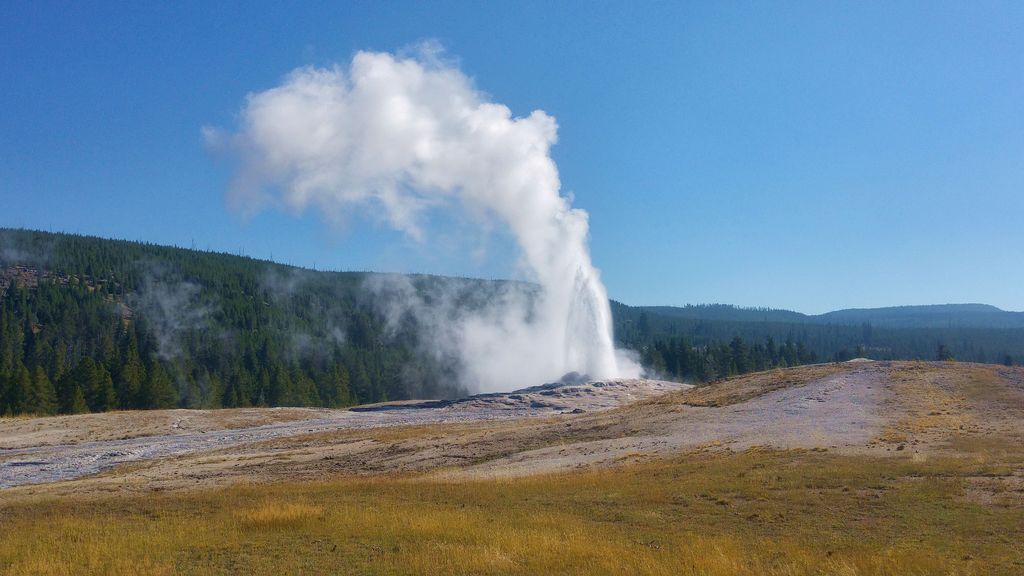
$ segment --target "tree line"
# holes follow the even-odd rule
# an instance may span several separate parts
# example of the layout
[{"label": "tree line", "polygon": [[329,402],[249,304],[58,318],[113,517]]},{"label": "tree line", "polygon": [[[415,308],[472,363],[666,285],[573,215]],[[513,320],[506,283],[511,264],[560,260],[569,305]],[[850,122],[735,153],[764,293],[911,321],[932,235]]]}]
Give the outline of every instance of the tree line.
[{"label": "tree line", "polygon": [[[351,272],[313,272],[250,258],[134,242],[0,228],[0,415],[96,412],[117,409],[250,407],[254,406],[340,406],[399,399],[463,396],[457,360],[423,352],[422,335],[414,318],[392,319],[381,294],[368,295],[362,288],[368,274]],[[752,371],[864,356],[879,359],[933,359],[937,356],[961,360],[1015,363],[1024,355],[1024,331],[987,329],[898,329],[785,322],[786,314],[771,312],[762,323],[672,317],[612,303],[617,345],[637,351],[645,367],[666,378],[707,381]],[[412,282],[427,294],[432,283],[454,282],[461,286],[460,306],[485,306],[501,282],[423,276]]]},{"label": "tree line", "polygon": [[818,356],[801,342],[786,341],[778,344],[770,336],[763,342],[749,343],[738,335],[727,341],[722,341],[696,346],[683,336],[657,339],[642,348],[641,359],[643,366],[658,376],[693,382],[707,382],[727,377],[776,368],[783,368],[819,362]]},{"label": "tree line", "polygon": [[457,367],[420,352],[416,325],[390,326],[376,304],[360,294],[363,273],[314,273],[255,259],[121,241],[18,230],[0,230],[0,339],[0,415],[96,412],[117,409],[250,407],[255,406],[341,406],[415,397],[453,397],[464,393],[455,376]]},{"label": "tree line", "polygon": [[[673,339],[686,342],[702,354],[724,357],[724,346],[730,345],[737,336],[753,352],[755,345],[764,348],[768,357],[778,357],[768,352],[770,346],[783,347],[789,342],[805,350],[803,357],[819,362],[843,361],[860,357],[878,360],[937,360],[940,356],[968,362],[1018,364],[1024,359],[1024,329],[1014,328],[956,327],[879,327],[866,322],[855,325],[783,321],[784,315],[776,314],[762,321],[717,320],[652,313],[648,309],[631,307],[613,301],[613,314],[616,336],[622,346],[649,354],[650,349],[670,347]],[[656,356],[650,361],[657,362]]]}]

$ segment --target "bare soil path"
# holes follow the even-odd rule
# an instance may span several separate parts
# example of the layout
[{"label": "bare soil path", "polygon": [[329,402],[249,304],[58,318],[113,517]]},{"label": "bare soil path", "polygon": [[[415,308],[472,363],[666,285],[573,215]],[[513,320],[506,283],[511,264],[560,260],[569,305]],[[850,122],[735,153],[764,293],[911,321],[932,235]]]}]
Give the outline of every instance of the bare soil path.
[{"label": "bare soil path", "polygon": [[[794,381],[792,387],[784,387],[734,403],[709,402],[696,394],[702,390],[674,395],[673,406],[641,405],[634,408],[645,414],[632,416],[634,433],[567,446],[563,445],[522,452],[461,470],[460,474],[475,476],[514,476],[572,469],[590,465],[611,463],[632,457],[664,456],[682,451],[705,448],[742,450],[755,446],[768,446],[781,449],[806,448],[854,449],[865,445],[883,429],[884,418],[879,407],[882,400],[887,397],[885,369],[871,364],[837,370],[827,367],[816,370],[810,367],[804,369],[807,382]],[[735,380],[732,385],[742,384],[744,380]]]},{"label": "bare soil path", "polygon": [[296,436],[344,430],[534,418],[569,412],[605,410],[688,386],[680,384],[650,380],[618,380],[571,385],[548,385],[511,393],[480,395],[457,401],[431,401],[394,403],[359,407],[349,410],[303,409],[251,409],[212,411],[181,410],[100,414],[46,418],[0,420],[0,489],[24,485],[62,481],[98,473],[119,465],[230,449],[234,447]]}]

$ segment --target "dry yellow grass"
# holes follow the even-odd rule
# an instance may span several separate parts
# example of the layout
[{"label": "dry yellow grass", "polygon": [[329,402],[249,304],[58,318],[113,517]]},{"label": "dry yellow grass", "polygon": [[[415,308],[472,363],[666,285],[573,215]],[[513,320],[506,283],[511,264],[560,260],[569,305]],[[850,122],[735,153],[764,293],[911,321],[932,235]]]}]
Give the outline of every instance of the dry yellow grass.
[{"label": "dry yellow grass", "polygon": [[408,477],[345,479],[321,483],[286,483],[117,499],[109,496],[73,501],[45,498],[0,507],[0,574],[697,574],[709,576],[731,574],[801,575],[824,574],[1019,574],[1024,568],[1024,505],[1019,493],[983,503],[966,492],[969,478],[998,479],[1022,467],[1020,453],[1007,454],[999,464],[967,458],[914,461],[838,456],[820,452],[751,450],[743,453],[704,454],[575,473],[504,480],[447,482]]},{"label": "dry yellow grass", "polygon": [[1012,377],[1011,370],[1020,376],[1019,370],[979,364],[905,362],[890,372],[891,397],[884,405],[885,413],[892,418],[875,440],[879,443],[896,444],[939,441],[951,445],[957,453],[979,440],[989,437],[997,438],[997,442],[1015,443],[1013,437],[1020,435],[1021,419],[1024,414],[1024,398],[1019,387],[1015,387],[999,374],[1002,370]]},{"label": "dry yellow grass", "polygon": [[294,502],[281,502],[267,501],[255,507],[239,512],[238,517],[242,524],[249,527],[268,528],[293,527],[322,517],[323,511],[320,507]]}]

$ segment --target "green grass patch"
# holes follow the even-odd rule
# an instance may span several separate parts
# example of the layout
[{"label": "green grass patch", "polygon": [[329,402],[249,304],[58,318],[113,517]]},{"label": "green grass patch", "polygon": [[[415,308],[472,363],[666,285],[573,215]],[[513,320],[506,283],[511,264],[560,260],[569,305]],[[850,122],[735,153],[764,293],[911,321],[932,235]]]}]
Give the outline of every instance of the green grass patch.
[{"label": "green grass patch", "polygon": [[751,450],[743,453],[706,454],[600,470],[508,480],[445,482],[411,478],[372,478],[237,487],[180,494],[152,494],[127,498],[51,499],[0,506],[0,573],[9,574],[634,574],[852,574],[1018,574],[1024,572],[1024,503],[994,505],[968,497],[968,480],[1021,462],[981,462],[967,458],[923,461],[846,457],[817,452]]}]

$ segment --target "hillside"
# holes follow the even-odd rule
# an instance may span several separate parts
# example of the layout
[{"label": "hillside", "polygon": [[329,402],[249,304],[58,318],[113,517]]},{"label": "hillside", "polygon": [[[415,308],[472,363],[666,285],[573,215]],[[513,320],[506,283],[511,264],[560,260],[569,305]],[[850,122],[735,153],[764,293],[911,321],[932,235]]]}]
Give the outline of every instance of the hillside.
[{"label": "hillside", "polygon": [[[438,299],[455,303],[454,313],[482,306],[511,284],[505,282],[431,276],[406,276],[361,272],[318,272],[245,257],[125,241],[23,230],[0,230],[0,414],[97,412],[134,408],[284,406],[339,406],[414,398],[450,398],[465,395],[473,385],[459,381],[459,359],[436,354],[427,344],[435,336],[420,329],[416,317],[396,312],[411,293],[425,306]],[[985,307],[932,307],[834,312],[836,321],[785,311],[724,306],[632,307],[612,302],[617,344],[637,351],[651,372],[675,380],[702,381],[764,369],[864,356],[880,359],[932,359],[941,345],[959,360],[1008,363],[1024,358],[1024,328],[1013,328],[1012,314]],[[942,321],[952,316],[989,318],[990,326]]]},{"label": "hillside", "polygon": [[[335,406],[402,398],[459,396],[465,392],[451,376],[453,368],[418,352],[416,326],[388,326],[386,294],[371,298],[364,289],[366,273],[318,272],[242,257],[116,240],[7,229],[0,234],[0,367],[0,384],[7,384],[7,411],[64,412],[101,411],[113,408],[205,407],[264,405],[312,405]],[[411,276],[412,287],[444,281],[465,294],[466,306],[487,297],[489,282]],[[36,389],[51,391],[31,399],[33,406],[11,405],[12,392],[27,398]]]}]

